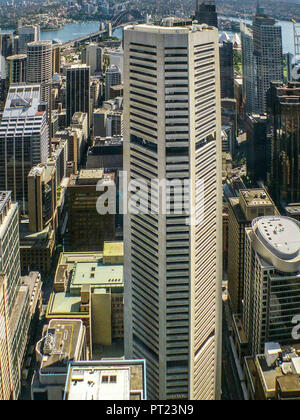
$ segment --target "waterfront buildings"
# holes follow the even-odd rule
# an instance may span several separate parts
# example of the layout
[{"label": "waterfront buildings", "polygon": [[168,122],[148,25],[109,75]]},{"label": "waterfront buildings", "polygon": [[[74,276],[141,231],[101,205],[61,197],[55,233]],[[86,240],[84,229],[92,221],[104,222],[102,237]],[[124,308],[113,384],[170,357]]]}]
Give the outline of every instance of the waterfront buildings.
[{"label": "waterfront buildings", "polygon": [[[222,237],[222,208],[221,177],[222,171],[219,56],[218,31],[211,27],[196,25],[188,26],[172,25],[172,20],[168,20],[167,26],[137,25],[125,27],[124,34],[124,167],[130,179],[144,180],[140,192],[145,199],[137,214],[126,214],[124,224],[125,258],[125,357],[130,358],[145,358],[147,362],[147,387],[150,399],[219,399],[220,395]],[[162,193],[159,187],[154,193],[154,213],[149,214],[148,196],[146,187],[153,178],[160,180],[191,179],[192,188],[185,200],[196,210],[196,219],[200,222],[193,224],[192,216],[179,196],[181,212],[177,213],[172,192]],[[158,198],[168,195],[173,210],[164,215],[162,200]]]}]

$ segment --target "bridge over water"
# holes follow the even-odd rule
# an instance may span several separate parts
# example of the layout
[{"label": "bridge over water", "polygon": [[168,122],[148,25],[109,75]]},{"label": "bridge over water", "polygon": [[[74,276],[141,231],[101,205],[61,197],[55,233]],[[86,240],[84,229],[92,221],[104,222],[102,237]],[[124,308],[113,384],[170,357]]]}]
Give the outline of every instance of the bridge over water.
[{"label": "bridge over water", "polygon": [[89,34],[67,42],[62,44],[63,47],[67,47],[75,45],[78,45],[87,41],[98,41],[105,34],[109,34],[109,23],[111,23],[112,30],[115,30],[128,24],[139,23],[144,23],[145,19],[138,11],[134,10],[127,10],[123,11],[114,17],[111,22],[106,22],[106,29],[99,29],[99,31]]}]

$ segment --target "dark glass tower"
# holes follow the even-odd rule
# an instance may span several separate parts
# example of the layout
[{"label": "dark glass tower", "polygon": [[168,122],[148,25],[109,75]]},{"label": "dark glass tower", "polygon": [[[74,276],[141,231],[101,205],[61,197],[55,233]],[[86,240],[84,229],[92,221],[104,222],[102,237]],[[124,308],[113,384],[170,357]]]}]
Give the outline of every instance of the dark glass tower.
[{"label": "dark glass tower", "polygon": [[270,185],[274,197],[277,203],[283,205],[290,203],[299,203],[300,199],[300,161],[299,157],[300,151],[300,82],[291,82],[285,84],[273,81],[267,95],[267,106],[272,138],[272,149],[273,153],[272,166],[272,173]]},{"label": "dark glass tower", "polygon": [[215,0],[196,0],[196,11],[195,18],[200,24],[204,24],[204,23],[210,26],[213,26],[218,28],[218,18],[216,8]]},{"label": "dark glass tower", "polygon": [[67,70],[66,102],[66,111],[67,127],[71,124],[73,116],[77,112],[82,112],[88,114],[88,127],[90,122],[90,67],[83,65],[74,65]]}]

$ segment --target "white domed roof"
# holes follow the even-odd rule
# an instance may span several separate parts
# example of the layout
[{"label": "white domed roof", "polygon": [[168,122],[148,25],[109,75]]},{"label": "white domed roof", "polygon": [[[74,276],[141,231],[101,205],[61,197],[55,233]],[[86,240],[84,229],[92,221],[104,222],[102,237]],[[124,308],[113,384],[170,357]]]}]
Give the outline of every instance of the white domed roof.
[{"label": "white domed roof", "polygon": [[263,217],[257,221],[257,235],[272,253],[283,259],[288,260],[295,258],[300,255],[300,226],[292,219],[284,217]]}]

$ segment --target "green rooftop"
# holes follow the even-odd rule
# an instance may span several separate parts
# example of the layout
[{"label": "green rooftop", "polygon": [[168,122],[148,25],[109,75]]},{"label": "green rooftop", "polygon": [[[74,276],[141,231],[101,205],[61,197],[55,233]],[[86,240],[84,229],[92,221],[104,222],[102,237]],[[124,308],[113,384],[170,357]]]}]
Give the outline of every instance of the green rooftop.
[{"label": "green rooftop", "polygon": [[96,288],[119,287],[123,287],[123,265],[103,265],[102,260],[97,261],[99,262],[79,262],[74,264],[70,288],[71,295],[80,295],[81,285],[87,284],[91,285],[92,289]]},{"label": "green rooftop", "polygon": [[68,293],[63,292],[61,293],[57,293],[53,294],[53,298],[51,306],[49,305],[48,310],[49,308],[49,315],[54,316],[52,315],[67,314],[80,313],[81,297],[79,296],[72,296]]}]

